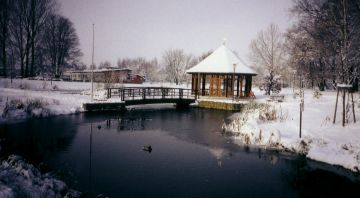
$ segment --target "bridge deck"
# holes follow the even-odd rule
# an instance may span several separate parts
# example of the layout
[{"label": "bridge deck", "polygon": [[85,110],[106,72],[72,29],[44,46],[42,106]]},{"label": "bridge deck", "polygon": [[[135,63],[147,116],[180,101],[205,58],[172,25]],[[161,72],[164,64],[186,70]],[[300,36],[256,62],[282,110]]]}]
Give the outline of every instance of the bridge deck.
[{"label": "bridge deck", "polygon": [[191,89],[174,88],[158,87],[127,87],[123,88],[107,88],[107,98],[120,98],[119,102],[105,102],[87,103],[83,105],[84,109],[88,111],[114,110],[118,110],[125,109],[125,106],[135,105],[150,104],[173,103],[177,105],[177,107],[186,107],[190,104],[195,102],[195,97],[191,95]]}]

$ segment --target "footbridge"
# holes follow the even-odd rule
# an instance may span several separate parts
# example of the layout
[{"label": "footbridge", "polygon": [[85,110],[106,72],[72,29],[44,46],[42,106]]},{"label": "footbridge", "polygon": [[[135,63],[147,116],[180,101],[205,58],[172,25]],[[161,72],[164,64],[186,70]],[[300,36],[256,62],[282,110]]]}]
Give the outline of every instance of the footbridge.
[{"label": "footbridge", "polygon": [[86,103],[83,105],[84,109],[88,111],[107,110],[114,110],[125,109],[126,106],[134,105],[153,104],[173,103],[178,107],[186,107],[190,104],[195,102],[195,97],[192,93],[191,89],[178,88],[160,87],[125,87],[121,88],[107,88],[106,97],[107,95],[107,100],[98,102]]}]

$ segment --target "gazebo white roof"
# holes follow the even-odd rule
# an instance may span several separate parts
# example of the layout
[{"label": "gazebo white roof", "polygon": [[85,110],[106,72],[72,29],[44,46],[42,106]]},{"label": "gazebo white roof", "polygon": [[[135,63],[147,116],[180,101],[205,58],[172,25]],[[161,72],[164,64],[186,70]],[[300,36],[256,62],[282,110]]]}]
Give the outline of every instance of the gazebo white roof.
[{"label": "gazebo white roof", "polygon": [[211,54],[206,58],[196,65],[185,72],[190,73],[206,73],[229,74],[233,74],[234,72],[234,66],[232,65],[236,64],[235,70],[235,74],[242,74],[257,75],[255,71],[248,67],[243,64],[236,55],[223,44]]}]

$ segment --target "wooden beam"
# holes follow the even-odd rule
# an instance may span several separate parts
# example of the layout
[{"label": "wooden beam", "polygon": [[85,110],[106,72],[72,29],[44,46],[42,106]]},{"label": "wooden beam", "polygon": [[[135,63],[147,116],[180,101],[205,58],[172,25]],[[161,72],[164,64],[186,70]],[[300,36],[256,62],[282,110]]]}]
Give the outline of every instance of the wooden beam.
[{"label": "wooden beam", "polygon": [[202,96],[205,96],[205,92],[206,78],[206,74],[203,74],[202,83]]},{"label": "wooden beam", "polygon": [[241,76],[240,87],[240,97],[243,97],[243,88],[242,90],[243,84],[243,76]]},{"label": "wooden beam", "polygon": [[237,84],[236,82],[237,86],[237,90],[236,88],[237,93],[236,96],[239,97],[239,86],[240,80],[239,82],[240,78],[240,75],[237,75]]}]

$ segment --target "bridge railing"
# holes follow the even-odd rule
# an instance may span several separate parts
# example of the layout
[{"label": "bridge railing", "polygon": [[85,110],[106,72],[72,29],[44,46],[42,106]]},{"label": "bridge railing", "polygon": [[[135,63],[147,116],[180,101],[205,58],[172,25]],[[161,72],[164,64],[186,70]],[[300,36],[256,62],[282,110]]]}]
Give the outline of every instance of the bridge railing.
[{"label": "bridge railing", "polygon": [[122,101],[136,100],[157,99],[194,99],[194,96],[192,96],[191,89],[175,88],[153,87],[126,87],[122,88],[108,88],[107,91],[107,98],[120,97]]}]

